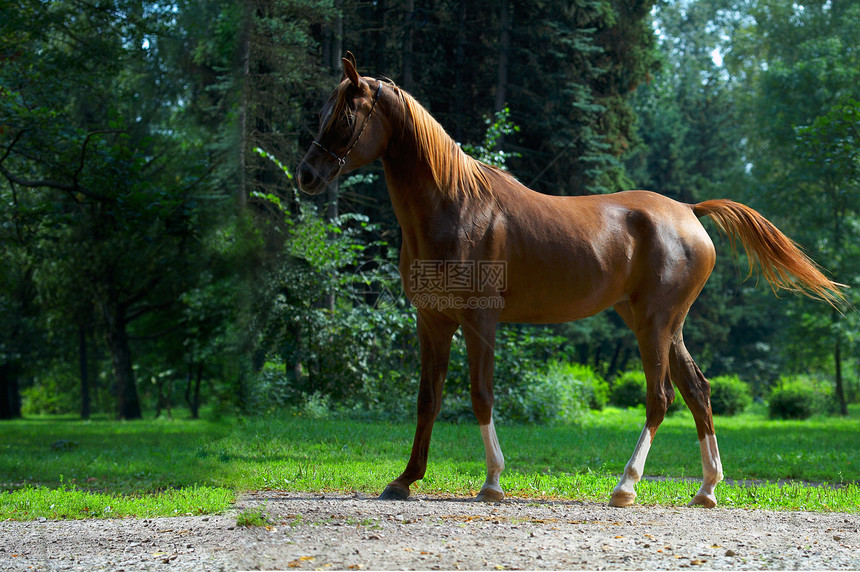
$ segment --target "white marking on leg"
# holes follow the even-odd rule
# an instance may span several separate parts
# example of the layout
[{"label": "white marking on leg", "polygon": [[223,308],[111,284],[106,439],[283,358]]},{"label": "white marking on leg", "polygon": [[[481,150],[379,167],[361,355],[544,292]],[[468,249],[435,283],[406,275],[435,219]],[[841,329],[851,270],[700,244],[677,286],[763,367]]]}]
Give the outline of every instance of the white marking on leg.
[{"label": "white marking on leg", "polygon": [[716,437],[715,435],[706,435],[700,442],[701,455],[703,471],[703,482],[698,492],[690,504],[711,507],[716,506],[716,500],[714,492],[716,486],[723,478],[723,472]]},{"label": "white marking on leg", "polygon": [[650,428],[644,427],[631,457],[626,466],[619,482],[613,490],[610,501],[610,506],[626,506],[634,502],[636,495],[634,487],[641,479],[644,469],[645,463],[653,438]]},{"label": "white marking on leg", "polygon": [[500,475],[504,468],[504,458],[497,437],[492,417],[488,425],[481,425],[480,427],[486,453],[487,477],[481,491],[491,490],[504,495],[499,480]]}]

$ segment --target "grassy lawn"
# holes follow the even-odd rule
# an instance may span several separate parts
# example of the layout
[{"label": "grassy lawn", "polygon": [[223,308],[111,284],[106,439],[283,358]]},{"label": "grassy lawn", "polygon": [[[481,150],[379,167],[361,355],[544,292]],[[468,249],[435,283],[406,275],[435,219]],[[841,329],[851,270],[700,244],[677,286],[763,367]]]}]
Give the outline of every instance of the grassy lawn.
[{"label": "grassy lawn", "polygon": [[[222,421],[81,421],[53,416],[0,423],[0,514],[0,519],[143,516],[216,513],[229,507],[239,491],[269,489],[296,491],[360,491],[374,496],[406,466],[414,426],[339,419],[319,419],[286,415]],[[855,406],[848,418],[814,418],[804,422],[768,421],[760,411],[715,420],[726,479],[766,481],[758,484],[720,484],[716,498],[723,507],[860,511],[860,408]],[[633,448],[644,421],[644,411],[610,409],[589,415],[574,426],[498,426],[499,437],[508,467],[502,476],[502,485],[511,496],[569,498],[605,502]],[[663,422],[646,464],[646,475],[670,477],[674,480],[645,480],[637,487],[640,504],[683,505],[694,495],[699,483],[677,479],[681,477],[701,478],[701,464],[695,429],[689,413],[683,411]],[[483,448],[476,424],[436,425],[427,476],[412,487],[415,493],[476,494],[484,479]],[[806,486],[798,481],[813,481],[846,486]],[[795,482],[779,485],[775,482],[787,479]]]}]

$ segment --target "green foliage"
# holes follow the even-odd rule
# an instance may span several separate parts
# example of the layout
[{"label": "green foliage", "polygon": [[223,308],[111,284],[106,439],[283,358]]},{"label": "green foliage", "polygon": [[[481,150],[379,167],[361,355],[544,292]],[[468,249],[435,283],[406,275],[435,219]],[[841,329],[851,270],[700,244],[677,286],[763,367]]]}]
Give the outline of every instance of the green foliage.
[{"label": "green foliage", "polygon": [[609,400],[613,405],[624,408],[637,407],[645,404],[646,398],[647,385],[644,372],[640,371],[627,371],[616,378],[612,384]]},{"label": "green foliage", "polygon": [[[197,374],[203,383],[202,397],[223,411],[265,412],[281,406],[320,416],[343,410],[368,417],[412,418],[418,371],[414,313],[402,297],[396,252],[399,230],[378,170],[359,171],[340,183],[339,215],[328,221],[315,199],[298,200],[289,171],[305,151],[321,98],[338,78],[335,36],[344,47],[368,45],[407,26],[415,38],[410,51],[402,45],[357,53],[362,74],[389,75],[424,102],[467,150],[543,192],[572,195],[644,186],[689,203],[721,196],[746,199],[805,246],[836,280],[854,286],[859,273],[857,165],[858,5],[825,3],[796,8],[790,0],[757,0],[729,9],[705,0],[656,4],[652,1],[510,2],[507,20],[494,3],[468,4],[466,20],[440,2],[428,3],[429,20],[416,27],[404,9],[357,10],[355,1],[268,2],[258,6],[225,1],[146,4],[118,0],[108,5],[62,1],[18,3],[0,16],[0,42],[12,50],[0,55],[0,244],[0,377],[24,397],[25,413],[79,410],[81,365],[88,369],[94,411],[110,411],[115,400],[138,400],[145,410],[178,403]],[[737,373],[760,393],[782,373],[808,371],[832,377],[849,399],[856,370],[857,313],[839,316],[824,306],[772,299],[769,292],[739,279],[725,245],[716,245],[720,259],[684,333],[698,364],[715,373]],[[548,360],[575,360],[606,376],[625,370],[637,355],[634,337],[612,312],[578,323],[530,329],[500,328],[496,367],[497,411],[513,420],[559,419],[560,372],[545,373]],[[452,417],[471,416],[462,344],[457,342],[447,394]],[[13,391],[0,393],[0,418],[16,415]],[[472,38],[466,28],[471,21],[483,21],[487,34]],[[411,64],[421,78],[396,77]]]},{"label": "green foliage", "polygon": [[65,372],[56,370],[37,380],[30,386],[21,391],[22,403],[22,413],[26,415],[35,414],[58,414],[73,413],[79,411],[80,395],[80,387],[79,380]]},{"label": "green foliage", "polygon": [[[734,95],[738,111],[751,119],[743,124],[741,141],[750,180],[743,198],[752,206],[768,214],[772,221],[801,245],[837,281],[848,285],[850,298],[856,290],[858,273],[858,218],[860,214],[855,145],[857,135],[855,102],[860,100],[860,5],[853,3],[837,6],[827,2],[804,5],[802,11],[790,0],[758,0],[751,3],[737,21],[731,49],[726,58],[727,69],[740,85]],[[844,359],[855,352],[856,313],[843,316],[826,305],[794,299],[784,305],[791,318],[784,327],[773,327],[773,346],[785,356],[786,367],[777,373],[804,372],[826,373],[832,377],[834,398],[845,413],[844,377],[850,362]]]},{"label": "green foliage", "polygon": [[[169,8],[156,4],[143,10],[138,3],[118,1],[109,6],[27,3],[25,13],[30,21],[1,17],[0,32],[4,45],[11,36],[17,39],[0,72],[0,116],[6,143],[0,163],[0,199],[10,215],[0,226],[3,244],[11,236],[22,267],[34,280],[43,335],[58,346],[29,373],[31,378],[41,379],[57,357],[64,361],[73,354],[76,340],[96,334],[107,342],[103,365],[113,368],[118,415],[133,418],[141,415],[134,368],[148,361],[135,351],[146,351],[130,340],[161,338],[164,347],[150,355],[166,355],[184,370],[178,332],[182,331],[181,299],[188,290],[197,287],[212,261],[204,240],[210,228],[224,222],[223,206],[231,200],[223,186],[227,158],[208,144],[228,122],[223,107],[214,124],[198,106],[204,99],[210,108],[229,103],[207,84],[220,75],[224,78],[224,61],[198,59],[194,69],[179,70],[189,61],[181,48],[208,25],[205,17],[194,24],[182,4]],[[217,2],[199,7],[206,17],[220,8]],[[209,67],[221,65],[221,74]]]},{"label": "green foliage", "polygon": [[609,192],[629,187],[618,157],[628,149],[635,137],[632,131],[633,117],[626,95],[646,78],[655,61],[654,34],[648,23],[650,10],[653,4],[650,0],[621,3],[586,0],[573,4],[537,2],[511,3],[511,17],[517,24],[511,28],[511,61],[517,70],[516,78],[510,75],[507,99],[518,123],[524,127],[516,140],[525,150],[522,157],[510,162],[509,167],[527,184],[547,193],[569,195]]},{"label": "green foliage", "polygon": [[[547,377],[544,372],[548,358],[554,354],[562,339],[541,328],[500,325],[496,332],[494,374],[494,416],[502,422],[525,423],[546,423],[570,421],[576,418],[582,410],[581,396],[577,396],[578,388],[564,385],[563,380]],[[445,420],[473,422],[474,418],[471,405],[468,360],[464,341],[458,332],[454,340],[445,391],[443,408],[440,417]]]},{"label": "green foliage", "polygon": [[750,393],[749,386],[738,378],[738,376],[719,376],[715,377],[710,380],[711,395],[710,400],[713,414],[717,415],[732,416],[743,412],[750,404],[752,400]]},{"label": "green foliage", "polygon": [[466,153],[483,162],[507,171],[507,158],[521,157],[521,153],[513,152],[505,152],[502,148],[502,142],[505,135],[510,135],[520,131],[520,127],[512,122],[510,118],[510,109],[507,107],[495,113],[493,118],[484,117],[484,121],[487,126],[482,143],[477,145],[463,144],[462,148]]},{"label": "green foliage", "polygon": [[[535,361],[527,366],[534,369],[532,374],[521,373],[515,378],[518,382],[516,387],[502,393],[496,401],[495,411],[501,422],[515,422],[537,424],[552,424],[559,423],[568,424],[579,421],[589,409],[601,410],[608,400],[608,384],[590,368],[586,366],[553,360],[543,366]],[[520,340],[507,339],[514,344],[504,349],[508,351],[523,351],[514,345]],[[514,383],[514,379],[506,378],[505,382]],[[547,342],[550,346],[554,341],[550,338]],[[533,339],[527,343],[534,343]]]},{"label": "green foliage", "polygon": [[[613,405],[624,408],[643,407],[646,405],[647,390],[647,384],[646,377],[643,371],[628,371],[623,373],[612,382],[609,398],[609,402]],[[683,400],[676,390],[674,401],[668,406],[666,414],[670,416],[681,410],[685,407]]]},{"label": "green foliage", "polygon": [[578,420],[587,409],[587,391],[584,383],[578,380],[574,380],[551,369],[542,375],[535,375],[531,380],[530,386],[520,388],[516,391],[504,392],[495,409],[500,423],[510,422],[542,424],[551,423],[570,423]]},{"label": "green foliage", "polygon": [[[798,149],[805,157],[808,163],[833,184],[850,187],[860,185],[860,121],[860,101],[848,98],[834,105],[827,113],[814,119],[810,125],[796,127],[797,145]],[[857,211],[856,197],[843,197],[844,204]]]},{"label": "green foliage", "polygon": [[386,242],[371,240],[376,228],[360,215],[346,214],[327,222],[309,201],[297,201],[299,213],[285,221],[286,247],[288,255],[270,277],[264,295],[272,298],[272,311],[262,342],[272,359],[255,374],[252,390],[245,405],[248,411],[267,412],[286,406],[312,409],[320,415],[333,408],[371,415],[389,415],[397,419],[411,415],[418,371],[414,312],[403,296],[399,273]]},{"label": "green foliage", "polygon": [[571,363],[554,360],[549,363],[545,376],[553,378],[559,378],[559,383],[569,385],[573,387],[579,386],[585,406],[593,410],[602,410],[607,404],[609,400],[609,384],[590,367],[576,363]]},{"label": "green foliage", "polygon": [[781,378],[771,391],[768,400],[768,406],[769,414],[772,419],[808,419],[811,415],[833,413],[835,404],[832,398],[832,387],[823,384],[818,380],[805,376],[791,376]]}]

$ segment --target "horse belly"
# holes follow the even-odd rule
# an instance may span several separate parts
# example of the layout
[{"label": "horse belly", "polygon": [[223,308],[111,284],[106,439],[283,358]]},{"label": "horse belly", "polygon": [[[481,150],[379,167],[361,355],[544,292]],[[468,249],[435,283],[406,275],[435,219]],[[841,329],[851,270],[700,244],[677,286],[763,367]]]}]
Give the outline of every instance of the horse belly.
[{"label": "horse belly", "polygon": [[542,265],[518,265],[509,260],[507,271],[508,279],[500,321],[530,323],[557,323],[573,321],[594,315],[625,298],[629,265],[627,256],[609,257],[605,260],[594,256],[583,256],[559,260]]}]

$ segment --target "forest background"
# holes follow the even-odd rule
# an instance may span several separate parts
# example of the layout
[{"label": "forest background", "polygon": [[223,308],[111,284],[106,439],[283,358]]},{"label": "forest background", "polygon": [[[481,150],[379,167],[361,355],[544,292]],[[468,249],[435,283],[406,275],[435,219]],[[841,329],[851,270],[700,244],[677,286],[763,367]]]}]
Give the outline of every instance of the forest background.
[{"label": "forest background", "polygon": [[[860,3],[855,1],[721,0],[495,0],[283,0],[142,2],[123,0],[10,0],[0,10],[0,419],[42,413],[105,414],[122,419],[168,415],[181,403],[192,411],[260,413],[288,407],[391,419],[411,417],[419,372],[414,312],[403,296],[395,263],[400,238],[379,165],[370,165],[313,199],[298,195],[290,174],[315,134],[319,109],[340,77],[340,59],[347,49],[357,54],[360,73],[390,78],[417,97],[468,152],[509,169],[519,180],[543,194],[582,195],[643,187],[689,203],[726,196],[756,208],[805,248],[857,305],[860,276]],[[709,227],[720,254],[715,272],[687,319],[686,342],[708,377],[736,376],[754,398],[769,399],[775,389],[802,388],[825,411],[843,413],[860,395],[857,313],[787,294],[777,297],[732,259],[730,244]],[[577,395],[599,407],[639,363],[635,340],[617,316],[606,313],[580,322],[548,326],[506,325],[498,329],[496,380],[500,416],[516,421],[549,421],[569,414],[558,407],[571,386],[592,388]],[[465,351],[457,340],[447,383],[445,416],[453,420],[469,414]]]}]

